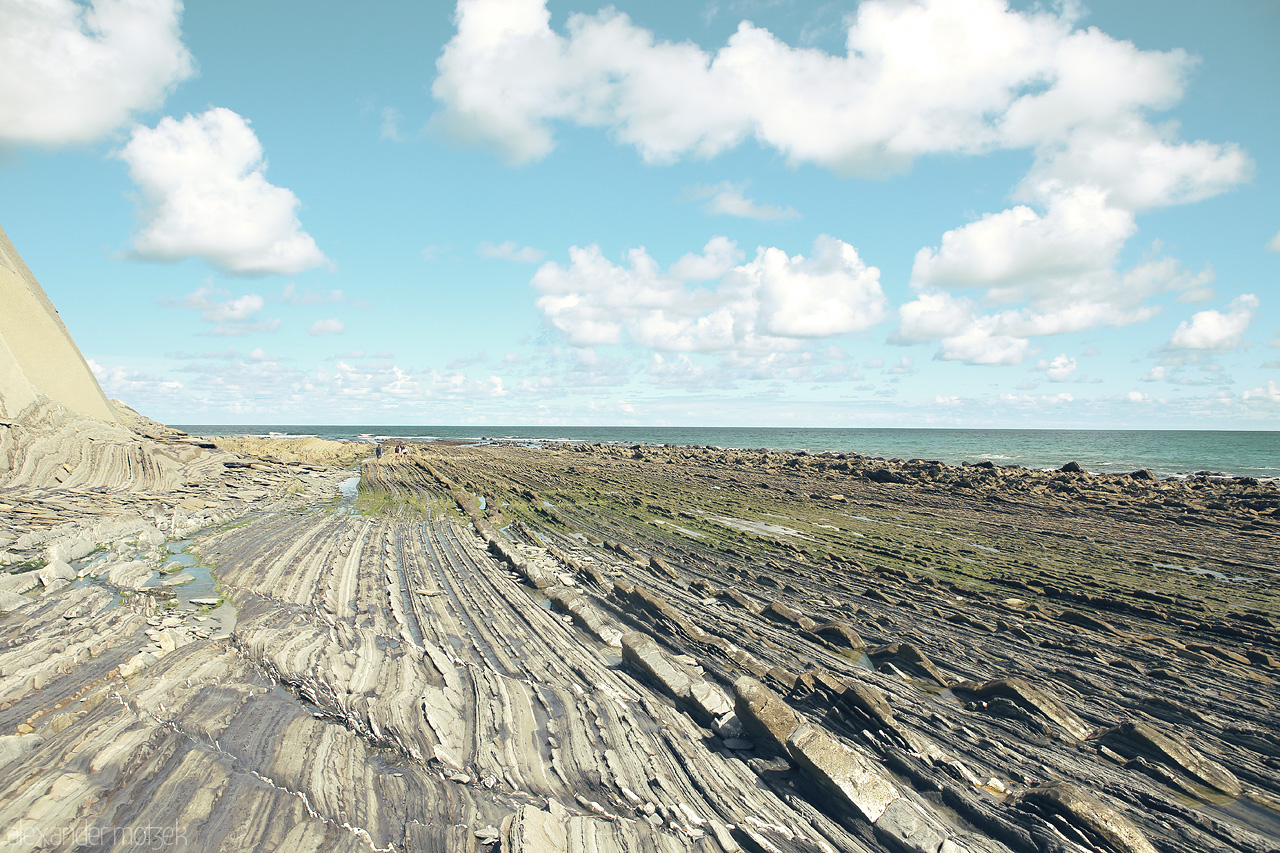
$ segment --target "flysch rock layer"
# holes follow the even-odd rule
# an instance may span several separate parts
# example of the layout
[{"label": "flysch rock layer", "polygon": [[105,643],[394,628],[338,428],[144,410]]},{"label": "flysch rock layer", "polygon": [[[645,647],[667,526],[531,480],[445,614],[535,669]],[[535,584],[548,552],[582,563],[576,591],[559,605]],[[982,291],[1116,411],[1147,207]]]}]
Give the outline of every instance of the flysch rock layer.
[{"label": "flysch rock layer", "polygon": [[[406,460],[363,461],[358,500],[336,503],[337,484],[354,473],[264,447],[252,458],[142,424],[157,448],[176,441],[219,460],[170,490],[85,493],[118,502],[92,515],[75,488],[0,489],[0,501],[35,494],[62,522],[48,527],[18,519],[1,582],[0,697],[0,824],[22,848],[86,846],[111,831],[110,849],[129,849],[163,831],[191,850],[694,851],[1065,851],[1273,851],[1280,842],[1280,740],[1277,711],[1275,490],[1265,484],[1205,479],[1186,483],[686,448],[415,446]],[[149,579],[178,531],[217,576],[223,607],[207,612],[127,589]],[[215,630],[205,621],[232,607],[235,628]]]}]

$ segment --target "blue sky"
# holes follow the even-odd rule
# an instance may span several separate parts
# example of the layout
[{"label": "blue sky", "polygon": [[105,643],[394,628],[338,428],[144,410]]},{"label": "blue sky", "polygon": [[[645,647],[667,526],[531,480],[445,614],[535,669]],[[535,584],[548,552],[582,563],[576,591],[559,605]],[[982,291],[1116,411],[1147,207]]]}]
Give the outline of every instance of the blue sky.
[{"label": "blue sky", "polygon": [[1264,0],[1027,4],[985,0],[625,2],[466,0],[456,3],[238,2],[182,5],[171,0],[0,0],[0,222],[46,289],[108,393],[168,423],[557,424],[1214,428],[1273,429],[1280,425],[1280,117],[1273,88],[1280,77],[1280,5]]}]

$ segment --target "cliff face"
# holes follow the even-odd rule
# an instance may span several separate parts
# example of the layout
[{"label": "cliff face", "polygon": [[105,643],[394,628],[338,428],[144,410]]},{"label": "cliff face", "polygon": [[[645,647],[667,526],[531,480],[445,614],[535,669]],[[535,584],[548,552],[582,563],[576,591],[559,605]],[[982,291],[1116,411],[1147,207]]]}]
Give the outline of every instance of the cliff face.
[{"label": "cliff face", "polygon": [[42,394],[74,413],[112,424],[118,422],[115,413],[63,322],[39,283],[23,261],[4,231],[0,228],[0,386],[0,419],[12,421]]},{"label": "cliff face", "polygon": [[191,473],[187,468],[208,453],[181,441],[133,430],[143,419],[125,407],[119,411],[109,402],[52,303],[5,233],[0,229],[0,488],[103,488],[126,491],[173,489]]}]

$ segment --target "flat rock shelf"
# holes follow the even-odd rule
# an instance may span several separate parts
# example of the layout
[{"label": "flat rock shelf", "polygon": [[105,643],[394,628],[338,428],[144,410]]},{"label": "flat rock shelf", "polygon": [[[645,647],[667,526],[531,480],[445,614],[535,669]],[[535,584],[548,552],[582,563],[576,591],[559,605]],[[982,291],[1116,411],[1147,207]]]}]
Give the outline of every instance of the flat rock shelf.
[{"label": "flat rock shelf", "polygon": [[[1274,851],[1280,848],[1280,639],[1277,635],[1280,497],[1273,484],[1205,477],[1178,480],[857,457],[651,446],[463,446],[417,443],[406,457],[361,462],[358,491],[339,461],[222,463],[235,492],[215,477],[177,496],[204,514],[180,532],[217,580],[217,593],[190,602],[235,608],[231,632],[200,631],[201,611],[176,613],[163,597],[100,579],[58,580],[57,549],[104,526],[100,512],[76,527],[76,502],[45,492],[0,492],[2,502],[58,516],[60,528],[14,517],[9,525],[32,551],[11,551],[0,614],[0,826],[18,848],[93,846],[127,849],[160,835],[191,850],[570,851],[917,851],[921,853]],[[152,528],[119,535],[112,566],[165,559]]]}]

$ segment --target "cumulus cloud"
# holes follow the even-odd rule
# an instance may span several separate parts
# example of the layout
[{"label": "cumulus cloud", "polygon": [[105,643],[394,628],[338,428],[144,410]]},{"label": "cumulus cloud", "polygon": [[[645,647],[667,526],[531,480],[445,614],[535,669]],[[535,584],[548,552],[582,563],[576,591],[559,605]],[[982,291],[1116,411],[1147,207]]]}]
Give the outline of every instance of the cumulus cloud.
[{"label": "cumulus cloud", "polygon": [[1132,117],[1118,126],[1076,128],[1059,143],[1042,147],[1034,167],[1019,188],[1019,197],[1042,200],[1045,187],[1058,183],[1106,188],[1109,204],[1130,211],[1196,202],[1226,192],[1251,178],[1254,162],[1238,145],[1199,141],[1187,143],[1175,139],[1172,125],[1157,127]]},{"label": "cumulus cloud", "polygon": [[976,315],[968,303],[945,292],[933,292],[923,294],[899,307],[899,327],[890,337],[891,342],[905,345],[935,340],[957,334],[971,323]]},{"label": "cumulus cloud", "polygon": [[1267,250],[1276,252],[1280,252],[1280,232],[1278,232],[1266,245]]},{"label": "cumulus cloud", "polygon": [[280,325],[280,319],[256,320],[256,315],[263,309],[265,302],[261,295],[251,293],[235,297],[220,288],[204,285],[185,295],[175,304],[180,307],[200,311],[202,321],[213,324],[210,333],[214,335],[234,337],[252,333],[277,331]]},{"label": "cumulus cloud", "polygon": [[[889,338],[892,343],[911,344],[944,339],[952,341],[940,348],[940,357],[976,363],[1017,363],[1029,350],[1026,339],[1080,331],[1105,326],[1122,326],[1148,320],[1161,310],[1152,300],[1161,293],[1178,292],[1187,301],[1204,298],[1215,275],[1211,269],[1190,273],[1174,258],[1152,256],[1122,273],[1118,268],[1119,253],[1136,229],[1134,214],[1111,205],[1107,193],[1092,187],[1054,185],[1044,191],[1050,200],[1043,214],[1022,204],[944,233],[939,246],[919,249],[913,265],[911,285],[920,295],[899,307],[899,329]],[[981,315],[977,302],[1000,309]],[[979,299],[951,293],[973,291]]]},{"label": "cumulus cloud", "polygon": [[[1011,10],[1004,0],[864,0],[847,20],[844,55],[790,45],[747,21],[713,54],[692,43],[663,42],[615,9],[569,16],[564,33],[553,30],[544,0],[458,0],[455,15],[457,31],[438,59],[433,92],[444,107],[440,120],[461,138],[492,144],[514,163],[543,158],[553,149],[556,123],[605,128],[651,161],[713,156],[752,138],[798,162],[815,162],[841,173],[883,173],[904,169],[918,156],[940,153],[979,153],[1001,148],[1030,148],[1043,155],[1042,171],[1117,182],[1126,197],[1147,204],[1189,200],[1217,192],[1241,180],[1249,159],[1235,147],[1177,143],[1170,130],[1149,127],[1144,113],[1167,109],[1180,99],[1192,60],[1183,50],[1144,51],[1095,29],[1076,29],[1077,4],[1064,4],[1061,12]],[[1120,140],[1113,148],[1093,151],[1091,133]]]},{"label": "cumulus cloud", "polygon": [[345,325],[341,320],[334,318],[328,318],[315,321],[308,328],[308,334],[314,336],[338,334],[342,333],[345,329]]},{"label": "cumulus cloud", "polygon": [[269,184],[264,175],[266,163],[261,145],[246,119],[226,108],[213,108],[197,116],[188,115],[180,121],[166,116],[155,128],[137,127],[120,153],[142,195],[141,223],[132,248],[137,256],[156,261],[174,261],[197,256],[220,269],[235,274],[292,274],[329,263],[310,235],[303,231],[296,212],[301,203],[290,190]]},{"label": "cumulus cloud", "polygon": [[0,0],[0,99],[0,140],[21,144],[51,145],[90,142],[126,123],[135,112],[158,107],[175,85],[194,74],[194,61],[181,40],[180,23],[182,8],[181,0],[38,0]]},{"label": "cumulus cloud", "polygon": [[502,259],[531,264],[540,262],[546,255],[544,251],[527,246],[521,247],[514,241],[509,240],[497,245],[486,241],[479,244],[477,250],[483,257]]},{"label": "cumulus cloud", "polygon": [[[733,242],[719,236],[710,241],[701,254],[684,256],[664,271],[643,248],[629,250],[627,266],[612,263],[594,246],[571,249],[568,268],[552,262],[542,265],[531,282],[542,295],[536,304],[550,323],[566,334],[572,345],[585,347],[630,342],[661,351],[708,352],[736,349],[769,350],[792,348],[799,340],[831,337],[871,328],[885,317],[887,303],[879,282],[879,269],[867,266],[852,246],[824,235],[816,239],[811,256],[788,256],[782,249],[761,247],[752,261],[741,264],[742,254]],[[697,286],[697,282],[717,282],[715,287]]]},{"label": "cumulus cloud", "polygon": [[758,203],[744,195],[746,186],[729,182],[722,182],[711,186],[698,185],[685,191],[685,196],[692,201],[703,201],[702,207],[707,213],[728,215],[764,221],[800,218],[800,214],[792,208]]},{"label": "cumulus cloud", "polygon": [[1076,278],[1108,267],[1136,228],[1132,213],[1108,205],[1106,193],[1091,187],[1073,187],[1057,194],[1043,216],[1023,204],[944,233],[939,248],[923,248],[917,253],[912,270],[912,285],[918,288],[979,286],[998,289],[1012,298],[1066,277]]},{"label": "cumulus cloud", "polygon": [[1172,335],[1168,345],[1171,349],[1188,350],[1229,351],[1236,348],[1252,320],[1260,301],[1254,294],[1242,294],[1231,302],[1226,313],[1215,310],[1207,310],[1195,313],[1190,320],[1180,323]]},{"label": "cumulus cloud", "polygon": [[1280,387],[1275,380],[1268,380],[1265,386],[1261,386],[1244,392],[1243,396],[1244,400],[1258,399],[1273,403],[1280,403]]},{"label": "cumulus cloud", "polygon": [[1043,360],[1037,366],[1046,372],[1046,377],[1052,382],[1063,382],[1069,380],[1077,368],[1076,360],[1063,353],[1050,360]]},{"label": "cumulus cloud", "polygon": [[[514,163],[538,159],[552,151],[559,124],[602,128],[652,162],[715,156],[752,138],[797,163],[815,163],[841,174],[883,174],[905,169],[919,156],[1021,149],[1031,152],[1034,164],[1016,190],[1016,205],[945,233],[938,245],[919,250],[911,279],[918,296],[900,308],[895,344],[940,340],[939,357],[988,364],[1019,363],[1031,350],[1029,338],[1141,322],[1157,314],[1154,295],[1178,290],[1188,302],[1211,297],[1212,272],[1189,274],[1165,257],[1122,271],[1116,264],[1142,210],[1206,199],[1249,180],[1254,163],[1237,144],[1180,140],[1176,121],[1154,122],[1152,116],[1179,103],[1194,59],[1182,50],[1143,50],[1094,28],[1078,28],[1078,4],[1015,10],[1003,0],[864,0],[846,20],[844,54],[790,45],[745,21],[719,50],[663,41],[614,9],[570,15],[563,30],[552,29],[544,0],[457,0],[457,31],[438,59],[434,94],[444,107],[439,119],[461,137],[495,146]],[[742,332],[733,313],[702,312],[695,322],[664,309],[645,319],[653,337],[722,344]],[[709,211],[764,218],[786,212],[749,200],[741,186],[697,187]],[[616,343],[624,325],[602,316],[575,324],[580,339]],[[565,294],[556,311],[589,314],[592,300]],[[942,294],[976,290],[975,298]],[[976,304],[1000,309],[983,316]]]},{"label": "cumulus cloud", "polygon": [[982,317],[974,320],[958,333],[942,339],[936,358],[943,360],[953,360],[978,365],[1006,365],[1019,364],[1026,358],[1030,345],[1027,339],[1000,333],[991,317]]}]

